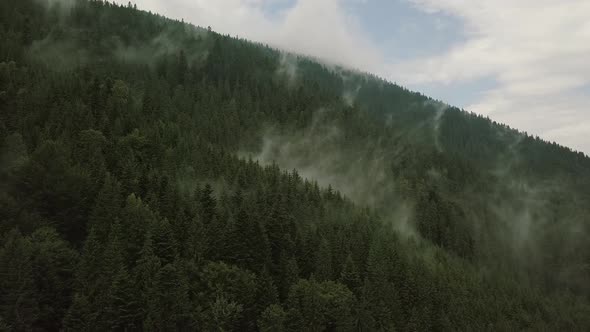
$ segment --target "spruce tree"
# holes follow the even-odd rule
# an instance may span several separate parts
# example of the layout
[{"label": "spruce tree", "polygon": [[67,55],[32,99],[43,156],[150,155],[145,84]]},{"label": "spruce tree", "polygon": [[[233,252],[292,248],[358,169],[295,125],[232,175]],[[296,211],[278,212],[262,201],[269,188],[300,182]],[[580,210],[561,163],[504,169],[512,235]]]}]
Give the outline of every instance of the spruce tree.
[{"label": "spruce tree", "polygon": [[153,318],[155,313],[152,311],[157,308],[153,308],[155,287],[156,287],[157,277],[162,265],[160,258],[157,257],[154,251],[152,239],[151,231],[147,231],[146,238],[134,271],[134,281],[139,297],[137,300],[141,309],[141,321],[145,322],[148,317]]},{"label": "spruce tree", "polygon": [[330,245],[327,239],[323,239],[320,244],[319,248],[316,255],[316,266],[314,275],[317,280],[322,281],[332,280],[333,276],[332,257],[332,253]]},{"label": "spruce tree", "polygon": [[36,230],[31,236],[31,243],[33,248],[32,259],[33,274],[35,279],[36,290],[39,306],[39,316],[35,324],[41,328],[51,330],[60,328],[60,323],[68,309],[72,297],[74,282],[74,275],[78,259],[78,253],[70,247],[68,243],[62,239],[55,229],[47,227]]},{"label": "spruce tree", "polygon": [[76,293],[73,297],[72,303],[64,318],[63,323],[63,327],[65,331],[89,331],[93,330],[93,323],[94,319],[92,310],[88,301],[87,298],[83,295]]},{"label": "spruce tree", "polygon": [[102,188],[99,192],[89,217],[88,228],[93,230],[96,240],[102,243],[106,242],[110,229],[112,223],[120,214],[123,201],[120,185],[116,179],[109,173],[107,173],[104,179]]},{"label": "spruce tree", "polygon": [[350,254],[347,257],[342,270],[339,280],[351,290],[356,293],[361,285],[361,281],[360,276],[355,263]]},{"label": "spruce tree", "polygon": [[258,327],[261,332],[283,332],[287,331],[285,325],[287,315],[281,305],[277,304],[271,304],[262,312],[258,321]]},{"label": "spruce tree", "polygon": [[192,323],[192,319],[188,291],[188,285],[181,269],[175,264],[167,264],[160,269],[156,278],[156,282],[150,306],[150,317],[157,330],[186,330]]},{"label": "spruce tree", "polygon": [[162,220],[158,221],[154,224],[152,239],[153,237],[153,249],[155,254],[161,261],[163,266],[167,264],[173,263],[177,256],[176,250],[177,246],[174,237],[171,225],[166,218]]},{"label": "spruce tree", "polygon": [[29,239],[22,237],[18,230],[14,229],[5,236],[4,244],[0,250],[0,315],[11,328],[15,330],[31,330],[39,314],[39,309],[33,269],[33,247]]},{"label": "spruce tree", "polygon": [[279,303],[279,293],[274,281],[267,268],[265,268],[257,275],[256,286],[256,316],[260,315],[269,305]]},{"label": "spruce tree", "polygon": [[259,220],[252,218],[248,212],[248,208],[240,191],[235,194],[234,200],[236,204],[237,213],[228,236],[228,244],[229,250],[228,257],[230,262],[252,271],[260,271],[269,260],[269,249],[267,240]]}]

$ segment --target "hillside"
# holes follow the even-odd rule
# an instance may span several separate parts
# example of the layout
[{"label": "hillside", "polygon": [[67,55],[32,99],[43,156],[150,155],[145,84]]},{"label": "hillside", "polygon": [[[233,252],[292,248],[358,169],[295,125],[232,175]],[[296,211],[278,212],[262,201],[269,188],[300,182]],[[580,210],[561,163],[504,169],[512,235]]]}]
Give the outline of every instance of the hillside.
[{"label": "hillside", "polygon": [[134,330],[305,331],[590,330],[590,157],[432,99],[371,75],[359,73],[175,21],[134,8],[96,1],[2,0],[0,12],[0,330]]}]

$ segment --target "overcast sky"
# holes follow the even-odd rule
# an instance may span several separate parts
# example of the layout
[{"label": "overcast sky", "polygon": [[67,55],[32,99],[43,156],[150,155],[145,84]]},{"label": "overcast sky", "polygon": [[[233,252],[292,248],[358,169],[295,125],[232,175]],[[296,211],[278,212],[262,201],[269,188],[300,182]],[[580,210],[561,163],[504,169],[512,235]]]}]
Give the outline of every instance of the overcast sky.
[{"label": "overcast sky", "polygon": [[246,38],[374,73],[399,84],[467,110],[486,115],[497,121],[590,154],[590,0],[135,0],[138,7],[205,27],[210,26],[218,32]]}]

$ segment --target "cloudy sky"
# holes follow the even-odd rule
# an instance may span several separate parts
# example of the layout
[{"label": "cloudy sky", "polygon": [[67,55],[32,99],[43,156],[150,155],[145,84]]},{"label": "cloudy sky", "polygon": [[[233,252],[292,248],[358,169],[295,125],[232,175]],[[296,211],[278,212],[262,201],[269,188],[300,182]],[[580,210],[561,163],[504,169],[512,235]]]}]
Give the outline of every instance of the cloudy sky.
[{"label": "cloudy sky", "polygon": [[322,58],[328,61],[371,72],[399,84],[470,111],[486,115],[511,126],[590,154],[590,1],[584,0],[275,0],[136,0],[138,7],[202,26],[209,26],[219,32],[267,43],[277,47]]}]

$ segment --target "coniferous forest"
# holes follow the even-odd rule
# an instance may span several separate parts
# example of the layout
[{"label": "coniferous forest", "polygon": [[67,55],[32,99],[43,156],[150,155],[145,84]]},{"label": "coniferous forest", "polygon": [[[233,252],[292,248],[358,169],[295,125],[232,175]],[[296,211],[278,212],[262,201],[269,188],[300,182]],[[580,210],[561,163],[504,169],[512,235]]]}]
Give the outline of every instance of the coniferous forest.
[{"label": "coniferous forest", "polygon": [[411,91],[374,76],[335,66],[145,12],[131,4],[122,6],[96,0],[1,0],[0,5],[0,331],[445,331],[589,331],[590,321],[590,157]]}]

